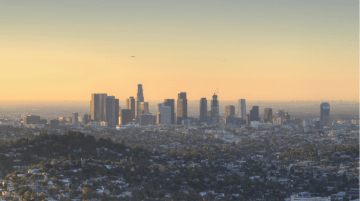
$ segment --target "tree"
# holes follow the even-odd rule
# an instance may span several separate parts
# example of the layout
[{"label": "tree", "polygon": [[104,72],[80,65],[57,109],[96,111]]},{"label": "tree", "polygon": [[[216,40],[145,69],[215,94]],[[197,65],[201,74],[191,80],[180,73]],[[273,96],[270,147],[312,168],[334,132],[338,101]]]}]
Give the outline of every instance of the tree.
[{"label": "tree", "polygon": [[86,187],[83,187],[82,190],[82,194],[83,198],[87,199],[91,199],[93,196],[93,192],[90,188]]}]

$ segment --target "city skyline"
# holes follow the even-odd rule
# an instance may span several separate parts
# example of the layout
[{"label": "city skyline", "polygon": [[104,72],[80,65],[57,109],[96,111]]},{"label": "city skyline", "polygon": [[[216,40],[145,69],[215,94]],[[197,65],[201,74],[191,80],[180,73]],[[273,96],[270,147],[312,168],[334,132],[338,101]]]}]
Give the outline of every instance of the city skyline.
[{"label": "city skyline", "polygon": [[[103,3],[91,1],[72,2],[72,6],[67,6],[66,2],[28,1],[17,2],[8,1],[2,3],[0,10],[0,26],[7,31],[0,32],[2,74],[0,84],[6,85],[0,100],[66,101],[86,101],[89,94],[102,91],[123,99],[130,96],[136,97],[135,92],[131,86],[141,83],[146,87],[146,100],[160,100],[164,98],[175,98],[174,92],[187,91],[189,100],[198,100],[212,93],[219,87],[221,100],[235,100],[239,97],[244,97],[248,100],[276,101],[285,100],[330,100],[359,101],[359,81],[358,4],[353,1],[322,1],[310,2],[282,1],[275,3],[264,1],[251,2],[245,1],[213,2],[171,2],[161,1],[157,3],[143,2],[111,2]],[[233,90],[238,87],[242,90]]]}]

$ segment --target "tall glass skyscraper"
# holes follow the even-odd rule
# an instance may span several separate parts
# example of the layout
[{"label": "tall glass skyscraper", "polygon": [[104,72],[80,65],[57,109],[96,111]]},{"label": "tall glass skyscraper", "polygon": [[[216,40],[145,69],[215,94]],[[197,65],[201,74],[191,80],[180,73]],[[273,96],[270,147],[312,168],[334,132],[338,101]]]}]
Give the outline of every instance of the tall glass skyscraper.
[{"label": "tall glass skyscraper", "polygon": [[329,125],[330,121],[330,107],[329,103],[323,102],[325,103],[321,103],[320,108],[320,119],[321,127]]},{"label": "tall glass skyscraper", "polygon": [[200,118],[200,123],[206,123],[207,121],[207,99],[205,98],[201,98],[200,103],[200,115],[199,120]]},{"label": "tall glass skyscraper", "polygon": [[136,102],[136,117],[135,117],[138,123],[140,120],[141,110],[140,106],[141,102],[145,102],[144,101],[143,91],[142,84],[138,84],[138,90]]},{"label": "tall glass skyscraper", "polygon": [[180,92],[178,93],[177,106],[177,123],[178,125],[182,124],[182,120],[187,119],[187,103],[186,92]]},{"label": "tall glass skyscraper", "polygon": [[245,99],[239,99],[238,102],[238,116],[244,120],[246,120],[246,103]]},{"label": "tall glass skyscraper", "polygon": [[217,98],[219,97],[214,93],[213,97],[212,95],[211,106],[211,113],[212,123],[219,123],[220,118],[219,117],[219,102]]}]

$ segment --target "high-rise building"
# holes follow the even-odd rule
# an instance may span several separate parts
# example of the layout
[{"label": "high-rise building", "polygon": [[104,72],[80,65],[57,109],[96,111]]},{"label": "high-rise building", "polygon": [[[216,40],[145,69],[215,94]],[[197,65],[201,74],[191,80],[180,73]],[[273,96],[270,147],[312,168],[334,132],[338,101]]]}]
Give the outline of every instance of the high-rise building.
[{"label": "high-rise building", "polygon": [[145,102],[144,101],[143,91],[142,84],[138,84],[138,90],[136,102],[136,117],[135,117],[138,123],[140,120],[141,109],[140,108],[141,102]]},{"label": "high-rise building", "polygon": [[323,102],[325,103],[321,103],[320,108],[320,124],[321,124],[320,126],[321,128],[325,126],[329,125],[330,121],[330,107],[329,103]]},{"label": "high-rise building", "polygon": [[125,125],[133,121],[132,116],[131,110],[129,109],[120,109],[119,112],[119,120],[118,120],[120,125]]},{"label": "high-rise building", "polygon": [[219,117],[219,102],[217,98],[219,97],[214,93],[213,97],[212,95],[211,106],[211,115],[212,123],[219,123],[220,118]]},{"label": "high-rise building", "polygon": [[132,114],[132,119],[136,118],[135,117],[135,101],[134,97],[130,96],[132,97],[130,97],[127,99],[126,100],[126,109],[130,109]]},{"label": "high-rise building", "polygon": [[226,117],[233,115],[231,116],[235,116],[235,106],[231,105],[227,105],[226,107],[225,105],[225,118],[228,118]]},{"label": "high-rise building", "polygon": [[149,112],[149,103],[147,102],[141,102],[140,105],[140,114],[150,113]]},{"label": "high-rise building", "polygon": [[90,106],[90,110],[91,120],[94,121],[98,122],[105,121],[106,117],[105,118],[106,110],[106,100],[107,94],[105,93],[97,94],[93,93],[91,96]]},{"label": "high-rise building", "polygon": [[278,110],[276,113],[276,117],[279,118],[279,117],[283,118],[285,114],[284,110]]},{"label": "high-rise building", "polygon": [[186,119],[187,117],[187,103],[186,92],[180,92],[178,93],[177,106],[177,124],[180,125],[182,124],[182,120]]},{"label": "high-rise building", "polygon": [[163,104],[162,103],[161,110],[161,114],[160,118],[161,118],[160,120],[161,124],[168,125],[172,124],[171,123],[171,108],[170,106],[166,106]]},{"label": "high-rise building", "polygon": [[115,125],[113,126],[119,125],[119,111],[120,107],[119,103],[119,99],[115,99],[115,118],[114,122],[115,120]]},{"label": "high-rise building", "polygon": [[116,125],[116,121],[115,119],[117,115],[114,114],[117,112],[115,108],[115,97],[113,96],[108,96],[106,97],[105,108],[105,120],[102,120],[108,123],[108,127],[115,127]]},{"label": "high-rise building", "polygon": [[90,118],[89,114],[84,114],[83,116],[83,120],[84,124],[88,124],[90,122]]},{"label": "high-rise building", "polygon": [[156,121],[157,124],[161,124],[161,109],[162,103],[159,103],[158,105],[158,109]]},{"label": "high-rise building", "polygon": [[30,124],[40,124],[40,116],[32,115],[27,115],[29,116],[24,116],[23,119],[23,125]]},{"label": "high-rise building", "polygon": [[272,114],[272,108],[265,108],[264,111],[264,121],[265,123],[270,122],[268,123],[273,123],[272,120],[273,120],[272,117],[273,119]]},{"label": "high-rise building", "polygon": [[207,99],[205,98],[201,98],[200,101],[200,118],[199,116],[200,123],[206,123],[207,121]]},{"label": "high-rise building", "polygon": [[[64,123],[66,122],[66,118],[64,117],[59,117],[59,123],[65,124]],[[25,124],[25,123],[24,122],[24,124]]]},{"label": "high-rise building", "polygon": [[250,121],[260,121],[259,114],[259,106],[253,106],[251,110],[250,111]]},{"label": "high-rise building", "polygon": [[238,102],[238,116],[244,120],[246,119],[246,103],[245,99],[239,99]]},{"label": "high-rise building", "polygon": [[250,114],[247,114],[246,117],[246,125],[250,125],[251,123],[251,119]]},{"label": "high-rise building", "polygon": [[285,124],[289,124],[290,122],[290,115],[287,113],[289,112],[285,112],[283,119],[283,123]]},{"label": "high-rise building", "polygon": [[78,113],[77,112],[73,112],[72,115],[72,123],[76,124],[77,122],[78,124]]},{"label": "high-rise building", "polygon": [[175,124],[175,117],[176,119],[175,112],[175,100],[173,99],[164,99],[164,105],[166,106],[170,106],[171,108],[171,124]]},{"label": "high-rise building", "polygon": [[54,128],[58,128],[59,126],[59,120],[55,119],[51,119],[50,122],[50,126]]},{"label": "high-rise building", "polygon": [[154,117],[153,115],[149,113],[144,113],[146,114],[141,114],[140,117],[140,125],[143,126],[153,125],[154,123]]}]

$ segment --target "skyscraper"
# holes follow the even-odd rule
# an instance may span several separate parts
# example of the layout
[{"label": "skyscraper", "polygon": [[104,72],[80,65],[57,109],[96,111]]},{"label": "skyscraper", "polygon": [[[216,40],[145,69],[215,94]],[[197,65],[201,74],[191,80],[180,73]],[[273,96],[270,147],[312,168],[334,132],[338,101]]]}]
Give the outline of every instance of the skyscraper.
[{"label": "skyscraper", "polygon": [[330,121],[330,107],[329,103],[325,102],[323,103],[321,103],[320,108],[320,124],[321,124],[320,126],[321,128],[325,126],[329,125]]},{"label": "skyscraper", "polygon": [[214,93],[213,97],[212,95],[211,108],[211,115],[212,123],[219,123],[219,102],[217,98],[219,97]]},{"label": "skyscraper", "polygon": [[120,108],[119,103],[119,99],[115,99],[115,110],[114,114],[115,112],[115,117],[114,122],[115,120],[115,125],[114,125],[116,128],[116,125],[119,125],[119,110]]},{"label": "skyscraper", "polygon": [[132,120],[131,111],[130,109],[120,109],[119,112],[119,120],[118,120],[120,125],[125,125],[131,122],[132,122],[133,118]]},{"label": "skyscraper", "polygon": [[72,123],[75,123],[73,124],[78,123],[78,113],[77,112],[73,112],[72,115]]},{"label": "skyscraper", "polygon": [[159,103],[158,106],[157,119],[156,117],[157,122],[155,123],[160,124],[161,124],[161,111],[162,103]]},{"label": "skyscraper", "polygon": [[246,103],[245,99],[239,99],[238,102],[238,116],[244,120],[246,120]]},{"label": "skyscraper", "polygon": [[140,105],[140,114],[144,114],[149,113],[149,103],[147,102],[141,102]]},{"label": "skyscraper", "polygon": [[88,124],[90,122],[90,118],[89,114],[84,114],[83,117],[84,124]]},{"label": "skyscraper", "polygon": [[177,106],[177,124],[180,125],[182,124],[182,120],[186,119],[187,117],[187,105],[186,92],[180,92],[178,93]]},{"label": "skyscraper", "polygon": [[272,123],[272,108],[265,108],[264,111],[264,121],[265,123],[269,122]]},{"label": "skyscraper", "polygon": [[276,117],[279,118],[279,117],[283,118],[285,114],[284,110],[278,110],[276,113]]},{"label": "skyscraper", "polygon": [[201,98],[200,101],[200,115],[199,120],[200,118],[200,123],[206,123],[207,121],[207,99],[205,98]]},{"label": "skyscraper", "polygon": [[138,84],[138,90],[136,102],[136,117],[135,117],[138,123],[140,120],[140,113],[141,115],[140,104],[141,102],[145,102],[144,101],[143,91],[142,84]]},{"label": "skyscraper", "polygon": [[119,112],[120,111],[116,111],[115,102],[115,97],[113,96],[108,96],[106,97],[106,101],[105,120],[103,121],[108,122],[108,127],[115,127],[116,125],[116,121],[115,117],[118,116],[114,114],[117,112]]},{"label": "skyscraper", "polygon": [[97,94],[93,93],[91,96],[90,106],[90,110],[91,120],[99,122],[104,121],[105,121],[105,113],[106,100],[107,94],[105,93]]},{"label": "skyscraper", "polygon": [[168,125],[172,124],[171,123],[171,107],[169,106],[165,106],[164,103],[161,106],[161,114],[160,118],[161,118],[160,120],[161,124]]},{"label": "skyscraper", "polygon": [[143,126],[153,125],[154,123],[154,117],[153,115],[149,113],[144,113],[146,114],[141,114],[140,117],[140,125]]},{"label": "skyscraper", "polygon": [[235,116],[235,106],[231,105],[227,105],[226,107],[225,105],[225,118],[228,118],[226,117],[233,115],[231,116]]},{"label": "skyscraper", "polygon": [[131,96],[131,98],[130,96],[127,100],[126,98],[126,109],[130,109],[131,110],[132,118],[133,120],[135,117],[135,101],[134,97]]},{"label": "skyscraper", "polygon": [[164,99],[164,105],[166,106],[170,106],[171,108],[171,124],[175,124],[175,100],[173,99]]},{"label": "skyscraper", "polygon": [[251,124],[250,115],[251,114],[247,114],[246,117],[246,125],[250,125]]},{"label": "skyscraper", "polygon": [[283,117],[283,123],[285,124],[289,124],[290,122],[290,114],[289,116],[288,112],[285,112],[284,116]]},{"label": "skyscraper", "polygon": [[250,111],[250,121],[260,121],[259,114],[259,106],[253,106],[251,110]]},{"label": "skyscraper", "polygon": [[40,116],[33,115],[29,115],[27,116],[23,116],[23,125],[25,126],[27,124],[40,124]]}]

